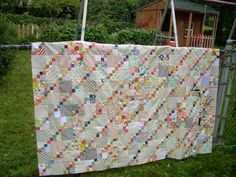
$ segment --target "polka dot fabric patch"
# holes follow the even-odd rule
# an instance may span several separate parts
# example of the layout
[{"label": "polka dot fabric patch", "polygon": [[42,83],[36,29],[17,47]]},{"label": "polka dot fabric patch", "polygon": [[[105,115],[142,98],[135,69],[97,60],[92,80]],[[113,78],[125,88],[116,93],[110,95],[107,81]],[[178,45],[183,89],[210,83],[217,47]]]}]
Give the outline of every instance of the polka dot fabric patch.
[{"label": "polka dot fabric patch", "polygon": [[52,175],[73,174],[141,164],[168,158],[181,159],[197,154],[203,154],[212,152],[212,137],[214,125],[219,67],[219,51],[215,49],[191,48],[174,48],[166,46],[116,45],[77,41],[75,42],[37,43],[32,44],[32,65],[35,118],[37,141],[38,166],[40,176]]}]

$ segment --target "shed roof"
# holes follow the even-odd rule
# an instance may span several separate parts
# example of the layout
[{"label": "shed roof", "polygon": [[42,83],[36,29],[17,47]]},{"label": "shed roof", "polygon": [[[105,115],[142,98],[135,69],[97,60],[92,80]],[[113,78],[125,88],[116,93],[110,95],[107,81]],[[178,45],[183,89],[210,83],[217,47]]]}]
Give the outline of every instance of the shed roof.
[{"label": "shed roof", "polygon": [[[201,3],[192,2],[184,0],[175,0],[174,3],[176,9],[189,11],[193,11],[201,13],[204,13],[205,9],[205,5]],[[217,11],[213,8],[208,5],[207,8],[207,13],[216,14],[219,12]],[[154,4],[161,1],[161,0],[157,0],[159,1],[155,1],[142,7],[138,9],[137,10],[137,11],[141,11],[144,8]],[[165,2],[168,0],[162,0],[165,1]]]}]

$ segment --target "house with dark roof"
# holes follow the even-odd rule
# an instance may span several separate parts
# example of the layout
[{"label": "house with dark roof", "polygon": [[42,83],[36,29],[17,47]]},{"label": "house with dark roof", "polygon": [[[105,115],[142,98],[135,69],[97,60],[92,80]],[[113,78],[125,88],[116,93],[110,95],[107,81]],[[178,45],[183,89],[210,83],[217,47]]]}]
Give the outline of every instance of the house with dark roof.
[{"label": "house with dark roof", "polygon": [[[175,0],[174,3],[175,7],[177,30],[178,36],[179,46],[207,47],[211,48],[214,46],[214,42],[216,33],[219,14],[220,13],[208,5],[190,1],[184,0]],[[154,30],[159,29],[161,23],[161,19],[167,2],[167,0],[158,0],[154,2],[146,5],[136,10],[136,27],[139,28],[153,29]],[[170,40],[173,39],[173,27],[171,15],[171,10],[169,6],[166,17],[161,30],[159,31],[161,35]],[[206,35],[204,32],[204,27],[206,19],[211,22],[207,25],[211,30]]]}]

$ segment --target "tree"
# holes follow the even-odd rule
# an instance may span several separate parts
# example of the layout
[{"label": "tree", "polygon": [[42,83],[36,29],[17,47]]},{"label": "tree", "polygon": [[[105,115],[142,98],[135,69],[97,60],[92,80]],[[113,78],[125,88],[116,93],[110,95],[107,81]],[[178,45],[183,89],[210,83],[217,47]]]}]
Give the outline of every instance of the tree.
[{"label": "tree", "polygon": [[[16,44],[17,42],[17,34],[14,25],[7,20],[4,16],[0,14],[0,45],[5,44]],[[1,81],[1,77],[8,71],[11,60],[14,58],[14,52],[2,51],[0,51],[0,83]]]},{"label": "tree", "polygon": [[15,7],[20,3],[20,0],[1,0],[0,7],[0,12],[13,12]]},{"label": "tree", "polygon": [[31,4],[29,9],[29,13],[34,16],[41,17],[61,17],[63,13],[67,13],[73,18],[75,18],[76,14],[79,9],[80,5],[80,1],[78,0],[56,0],[58,1],[52,0],[33,0]]}]

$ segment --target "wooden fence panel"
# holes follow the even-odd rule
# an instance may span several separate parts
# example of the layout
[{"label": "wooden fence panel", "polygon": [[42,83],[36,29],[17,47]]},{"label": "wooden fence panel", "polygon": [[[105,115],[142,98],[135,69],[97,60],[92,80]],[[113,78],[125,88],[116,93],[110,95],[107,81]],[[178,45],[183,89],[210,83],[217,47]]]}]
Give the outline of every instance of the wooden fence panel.
[{"label": "wooden fence panel", "polygon": [[196,34],[190,37],[190,46],[193,47],[198,47],[209,48],[213,47],[213,37],[209,35],[206,35]]},{"label": "wooden fence panel", "polygon": [[17,31],[19,41],[20,40],[22,40],[28,37],[29,36],[34,36],[36,39],[40,39],[39,38],[42,33],[41,27],[37,25],[33,24],[26,25],[24,24],[16,24],[15,27]]}]

